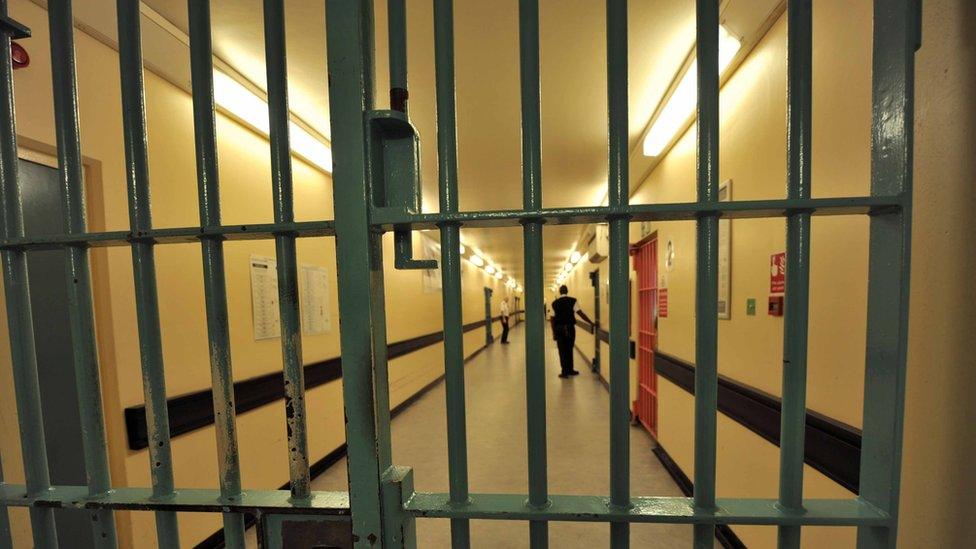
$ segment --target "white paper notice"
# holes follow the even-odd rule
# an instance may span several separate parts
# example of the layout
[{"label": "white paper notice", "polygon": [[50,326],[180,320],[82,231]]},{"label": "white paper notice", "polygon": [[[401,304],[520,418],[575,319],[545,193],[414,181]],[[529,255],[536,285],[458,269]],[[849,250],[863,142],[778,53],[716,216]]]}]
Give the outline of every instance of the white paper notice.
[{"label": "white paper notice", "polygon": [[280,337],[280,325],[277,280],[276,261],[270,258],[258,256],[250,256],[250,262],[254,340],[260,340]]},{"label": "white paper notice", "polygon": [[328,272],[325,268],[312,265],[302,265],[300,270],[299,289],[301,308],[302,334],[309,335],[322,334],[331,331],[331,320],[329,306]]}]

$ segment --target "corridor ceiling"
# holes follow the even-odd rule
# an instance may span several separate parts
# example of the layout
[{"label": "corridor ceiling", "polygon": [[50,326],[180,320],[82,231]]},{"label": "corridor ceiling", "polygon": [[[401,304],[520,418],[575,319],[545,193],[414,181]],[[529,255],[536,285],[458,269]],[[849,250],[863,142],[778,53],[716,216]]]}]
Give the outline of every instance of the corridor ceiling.
[{"label": "corridor ceiling", "polygon": [[[600,0],[540,0],[540,38],[544,207],[597,205],[605,198],[607,171],[607,128],[605,2]],[[518,0],[455,0],[455,22],[460,204],[462,211],[521,208],[520,119],[518,54]],[[650,170],[652,159],[642,156],[640,144],[650,120],[694,46],[694,2],[690,0],[631,0],[629,10],[629,107],[632,190]],[[324,136],[330,136],[323,1],[285,0],[291,112]],[[438,209],[432,0],[407,0],[410,115],[421,136],[424,207],[428,212]],[[258,0],[212,0],[213,54],[263,91],[265,87],[262,2]],[[146,66],[177,85],[189,89],[188,48],[175,30],[187,33],[187,0],[146,0],[143,20]],[[523,283],[521,228],[462,230],[462,241],[483,253],[497,266]],[[742,57],[783,0],[727,0],[723,2],[722,23],[743,42]],[[116,37],[114,0],[75,1],[76,25],[114,45]],[[548,286],[564,264],[582,229],[564,225],[544,228],[544,284]],[[386,2],[378,0],[376,4],[376,77],[378,109],[388,106]]]}]

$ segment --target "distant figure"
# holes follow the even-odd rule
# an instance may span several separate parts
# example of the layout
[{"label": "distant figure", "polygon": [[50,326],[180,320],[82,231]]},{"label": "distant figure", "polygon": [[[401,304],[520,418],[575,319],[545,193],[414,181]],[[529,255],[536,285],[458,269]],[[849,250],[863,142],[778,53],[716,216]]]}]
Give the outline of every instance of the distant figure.
[{"label": "distant figure", "polygon": [[592,326],[593,322],[580,308],[575,298],[568,296],[568,286],[562,285],[559,289],[560,296],[552,304],[553,315],[552,326],[559,354],[561,369],[560,378],[567,378],[574,375],[578,375],[579,371],[575,370],[573,363],[573,358],[575,339],[575,316],[578,315]]},{"label": "distant figure", "polygon": [[507,298],[502,300],[500,307],[502,329],[501,342],[503,344],[509,344],[508,337],[510,327],[509,322],[510,315]]}]

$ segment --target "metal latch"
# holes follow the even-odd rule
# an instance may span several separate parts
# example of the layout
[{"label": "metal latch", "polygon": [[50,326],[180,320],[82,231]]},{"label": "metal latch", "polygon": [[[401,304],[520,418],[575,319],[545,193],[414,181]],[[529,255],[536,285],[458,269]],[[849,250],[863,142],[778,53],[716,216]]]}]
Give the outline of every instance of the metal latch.
[{"label": "metal latch", "polygon": [[[366,126],[366,140],[370,195],[375,208],[393,211],[398,214],[412,215],[422,213],[422,200],[420,180],[420,155],[418,134],[404,113],[392,110],[376,110],[367,112]],[[418,260],[413,258],[412,235],[409,225],[394,226],[395,256],[395,269],[437,269],[437,260]]]},{"label": "metal latch", "polygon": [[0,33],[7,34],[11,40],[23,39],[31,37],[31,30],[26,26],[11,18],[6,15],[0,15]]}]

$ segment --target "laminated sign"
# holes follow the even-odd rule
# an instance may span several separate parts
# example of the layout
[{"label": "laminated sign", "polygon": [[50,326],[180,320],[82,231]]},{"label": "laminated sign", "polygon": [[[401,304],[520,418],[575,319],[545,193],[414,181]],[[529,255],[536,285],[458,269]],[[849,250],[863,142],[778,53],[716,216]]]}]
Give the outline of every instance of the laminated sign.
[{"label": "laminated sign", "polygon": [[782,252],[771,255],[770,264],[770,293],[775,294],[781,294],[785,292],[786,252]]}]

